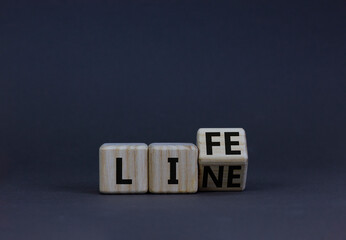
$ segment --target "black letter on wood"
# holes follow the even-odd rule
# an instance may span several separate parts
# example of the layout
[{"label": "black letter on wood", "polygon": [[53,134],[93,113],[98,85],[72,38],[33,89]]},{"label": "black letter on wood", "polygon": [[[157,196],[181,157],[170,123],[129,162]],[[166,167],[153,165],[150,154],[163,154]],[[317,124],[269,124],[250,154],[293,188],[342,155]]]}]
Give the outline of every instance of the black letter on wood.
[{"label": "black letter on wood", "polygon": [[207,187],[208,177],[208,173],[215,184],[217,186],[215,187],[221,188],[222,186],[223,178],[224,166],[219,166],[218,180],[216,177],[210,167],[211,166],[206,166],[204,167],[203,178],[203,182],[202,186],[205,187]]},{"label": "black letter on wood", "polygon": [[212,155],[212,147],[215,146],[220,146],[220,142],[212,142],[212,137],[215,136],[220,136],[220,133],[218,132],[206,132],[206,143],[207,151],[207,155]]},{"label": "black letter on wood", "polygon": [[168,180],[168,184],[178,184],[178,179],[176,179],[176,166],[178,162],[178,158],[168,158],[168,162],[170,163],[170,179]]},{"label": "black letter on wood", "polygon": [[234,174],[233,170],[241,170],[241,166],[229,166],[228,173],[228,180],[227,187],[240,187],[240,183],[233,183],[233,179],[239,179],[240,177],[240,175],[236,174]]},{"label": "black letter on wood", "polygon": [[231,150],[231,146],[234,145],[239,145],[239,141],[231,141],[231,137],[234,136],[239,136],[239,132],[226,132],[224,133],[225,139],[225,149],[226,155],[240,155],[241,153],[241,151],[239,150]]},{"label": "black letter on wood", "polygon": [[130,179],[123,179],[122,176],[122,158],[116,158],[116,184],[132,184],[132,180]]}]

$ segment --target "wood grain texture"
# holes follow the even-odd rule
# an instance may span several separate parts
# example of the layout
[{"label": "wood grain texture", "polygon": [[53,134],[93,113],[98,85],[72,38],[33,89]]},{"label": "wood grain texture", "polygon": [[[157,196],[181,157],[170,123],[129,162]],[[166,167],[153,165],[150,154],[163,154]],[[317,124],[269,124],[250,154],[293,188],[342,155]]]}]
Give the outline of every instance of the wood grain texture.
[{"label": "wood grain texture", "polygon": [[[198,150],[194,144],[184,143],[154,143],[149,146],[149,191],[153,193],[193,193],[197,192],[198,186],[198,168],[197,164]],[[172,178],[172,164],[169,159],[176,159],[175,172],[177,183],[169,183],[169,180],[174,180],[174,175]]]},{"label": "wood grain texture", "polygon": [[199,149],[199,191],[240,191],[245,189],[246,183],[248,163],[248,158],[246,136],[244,129],[240,128],[200,128],[197,133],[197,145]]},{"label": "wood grain texture", "polygon": [[[224,164],[218,165],[214,162],[210,164],[199,164],[199,191],[241,191],[245,189],[247,176],[247,163],[237,164],[233,163],[227,164],[229,165]],[[210,172],[205,172],[206,168],[210,168],[216,179],[221,181],[221,186],[217,186],[215,182],[210,175]],[[221,170],[221,176],[219,174]],[[240,169],[233,169],[238,168]]]},{"label": "wood grain texture", "polygon": [[[101,193],[146,193],[148,190],[148,146],[143,143],[106,143],[101,146],[99,152],[99,172],[100,182],[99,189]],[[117,158],[121,158],[122,168],[121,175],[121,179],[131,180],[131,184],[119,181],[120,173],[117,178]]]}]

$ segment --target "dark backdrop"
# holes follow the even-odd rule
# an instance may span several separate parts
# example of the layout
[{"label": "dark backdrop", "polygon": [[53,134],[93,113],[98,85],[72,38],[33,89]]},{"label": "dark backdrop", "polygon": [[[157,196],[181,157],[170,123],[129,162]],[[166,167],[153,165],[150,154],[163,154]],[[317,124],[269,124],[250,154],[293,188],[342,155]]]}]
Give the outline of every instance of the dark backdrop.
[{"label": "dark backdrop", "polygon": [[[263,3],[256,1],[79,1],[51,1],[0,1],[0,12],[0,239],[77,239],[81,238],[102,239],[146,238],[151,239],[272,239],[346,239],[345,147],[346,33],[345,1],[275,1]],[[239,193],[200,193],[193,195],[122,195],[106,196],[98,194],[98,147],[105,142],[194,142],[199,127],[244,127],[247,133],[249,156],[248,184],[246,191]]]}]

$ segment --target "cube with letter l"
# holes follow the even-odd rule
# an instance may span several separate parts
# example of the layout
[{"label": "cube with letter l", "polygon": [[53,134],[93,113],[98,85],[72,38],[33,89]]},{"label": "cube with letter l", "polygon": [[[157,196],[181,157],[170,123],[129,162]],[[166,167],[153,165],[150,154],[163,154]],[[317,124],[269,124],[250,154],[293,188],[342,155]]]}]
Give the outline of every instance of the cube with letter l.
[{"label": "cube with letter l", "polygon": [[99,189],[101,193],[113,194],[122,193],[146,193],[148,190],[148,146],[143,143],[105,143],[100,147],[99,154],[99,172],[100,182]]}]

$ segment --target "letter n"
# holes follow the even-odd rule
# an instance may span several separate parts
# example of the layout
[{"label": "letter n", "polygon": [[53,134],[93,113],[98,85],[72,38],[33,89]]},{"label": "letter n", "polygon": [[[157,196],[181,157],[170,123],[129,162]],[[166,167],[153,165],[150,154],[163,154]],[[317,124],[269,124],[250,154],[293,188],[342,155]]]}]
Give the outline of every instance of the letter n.
[{"label": "letter n", "polygon": [[208,173],[215,184],[216,186],[216,187],[220,188],[222,187],[223,179],[224,166],[219,166],[218,178],[216,178],[216,177],[210,166],[204,166],[203,177],[203,182],[202,187],[207,187],[208,179]]}]

